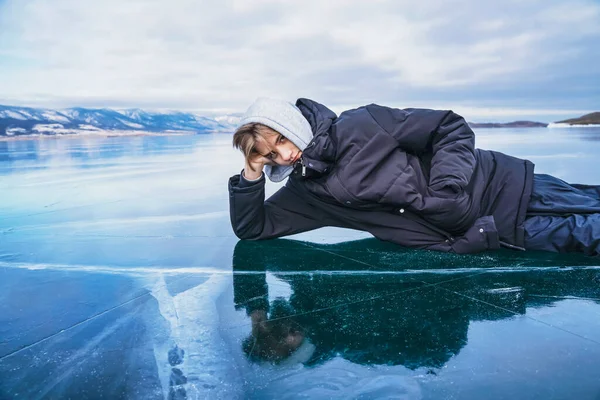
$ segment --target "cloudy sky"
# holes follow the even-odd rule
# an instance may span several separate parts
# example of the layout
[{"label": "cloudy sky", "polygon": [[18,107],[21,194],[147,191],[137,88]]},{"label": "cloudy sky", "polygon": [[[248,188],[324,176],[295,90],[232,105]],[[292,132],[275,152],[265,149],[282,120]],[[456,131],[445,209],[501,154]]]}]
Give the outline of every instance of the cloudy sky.
[{"label": "cloudy sky", "polygon": [[285,98],[308,97],[328,105],[336,111],[372,102],[399,107],[453,108],[474,121],[528,118],[551,121],[600,109],[600,0],[507,0],[486,2],[479,0],[410,1],[398,0],[329,0],[325,1],[239,0],[208,1],[190,0],[0,0],[0,104],[58,107],[78,106],[191,110],[222,113],[243,111],[258,95]]}]

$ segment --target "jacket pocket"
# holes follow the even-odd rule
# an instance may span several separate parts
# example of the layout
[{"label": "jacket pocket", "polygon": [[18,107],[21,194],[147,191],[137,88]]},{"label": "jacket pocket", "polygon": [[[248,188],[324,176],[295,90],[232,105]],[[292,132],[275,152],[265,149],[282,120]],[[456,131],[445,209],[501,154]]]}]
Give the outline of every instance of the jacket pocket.
[{"label": "jacket pocket", "polygon": [[490,215],[478,218],[473,225],[462,236],[455,238],[451,246],[456,253],[474,253],[489,250],[500,249],[500,244],[499,235],[495,223],[494,217]]}]

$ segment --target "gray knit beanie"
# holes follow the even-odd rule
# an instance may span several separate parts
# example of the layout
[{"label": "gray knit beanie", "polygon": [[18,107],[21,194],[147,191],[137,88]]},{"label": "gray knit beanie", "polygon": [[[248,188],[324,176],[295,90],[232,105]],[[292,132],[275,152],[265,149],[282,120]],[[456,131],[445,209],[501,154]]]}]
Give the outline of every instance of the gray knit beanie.
[{"label": "gray knit beanie", "polygon": [[[259,123],[267,126],[280,133],[297,146],[302,151],[306,148],[313,136],[312,130],[310,125],[299,109],[294,105],[286,101],[268,98],[258,98],[248,109],[240,122],[240,126],[251,123]],[[265,173],[272,182],[280,182],[290,175],[293,170],[293,166],[273,166],[265,165]]]}]

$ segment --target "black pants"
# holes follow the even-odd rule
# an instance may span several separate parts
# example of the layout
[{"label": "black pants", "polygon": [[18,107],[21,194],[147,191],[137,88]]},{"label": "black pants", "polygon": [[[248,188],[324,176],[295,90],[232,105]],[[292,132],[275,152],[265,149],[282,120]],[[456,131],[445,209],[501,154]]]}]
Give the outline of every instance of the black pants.
[{"label": "black pants", "polygon": [[534,174],[533,190],[524,225],[525,231],[525,248],[531,250],[541,250],[559,252],[582,252],[589,255],[600,255],[600,186],[579,185],[569,184],[550,175]]}]

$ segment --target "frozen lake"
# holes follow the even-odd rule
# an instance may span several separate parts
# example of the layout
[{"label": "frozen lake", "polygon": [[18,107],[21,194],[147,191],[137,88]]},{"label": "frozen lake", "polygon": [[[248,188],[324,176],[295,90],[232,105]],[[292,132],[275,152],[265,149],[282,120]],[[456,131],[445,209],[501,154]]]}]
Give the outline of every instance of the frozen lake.
[{"label": "frozen lake", "polygon": [[[84,138],[0,141],[0,399],[108,398],[112,399],[365,398],[437,399],[441,398],[598,399],[600,389],[600,260],[579,256],[505,251],[465,256],[410,250],[374,240],[364,233],[329,228],[274,241],[240,243],[230,230],[227,179],[243,168],[242,156],[232,149],[230,134],[196,136]],[[477,146],[527,158],[536,163],[536,172],[552,174],[573,183],[600,184],[600,128],[558,129],[477,129]],[[294,356],[274,365],[245,354],[256,354],[250,317],[262,312],[271,319],[261,326],[275,338],[292,335],[303,343]],[[278,187],[268,183],[268,195]]]}]

